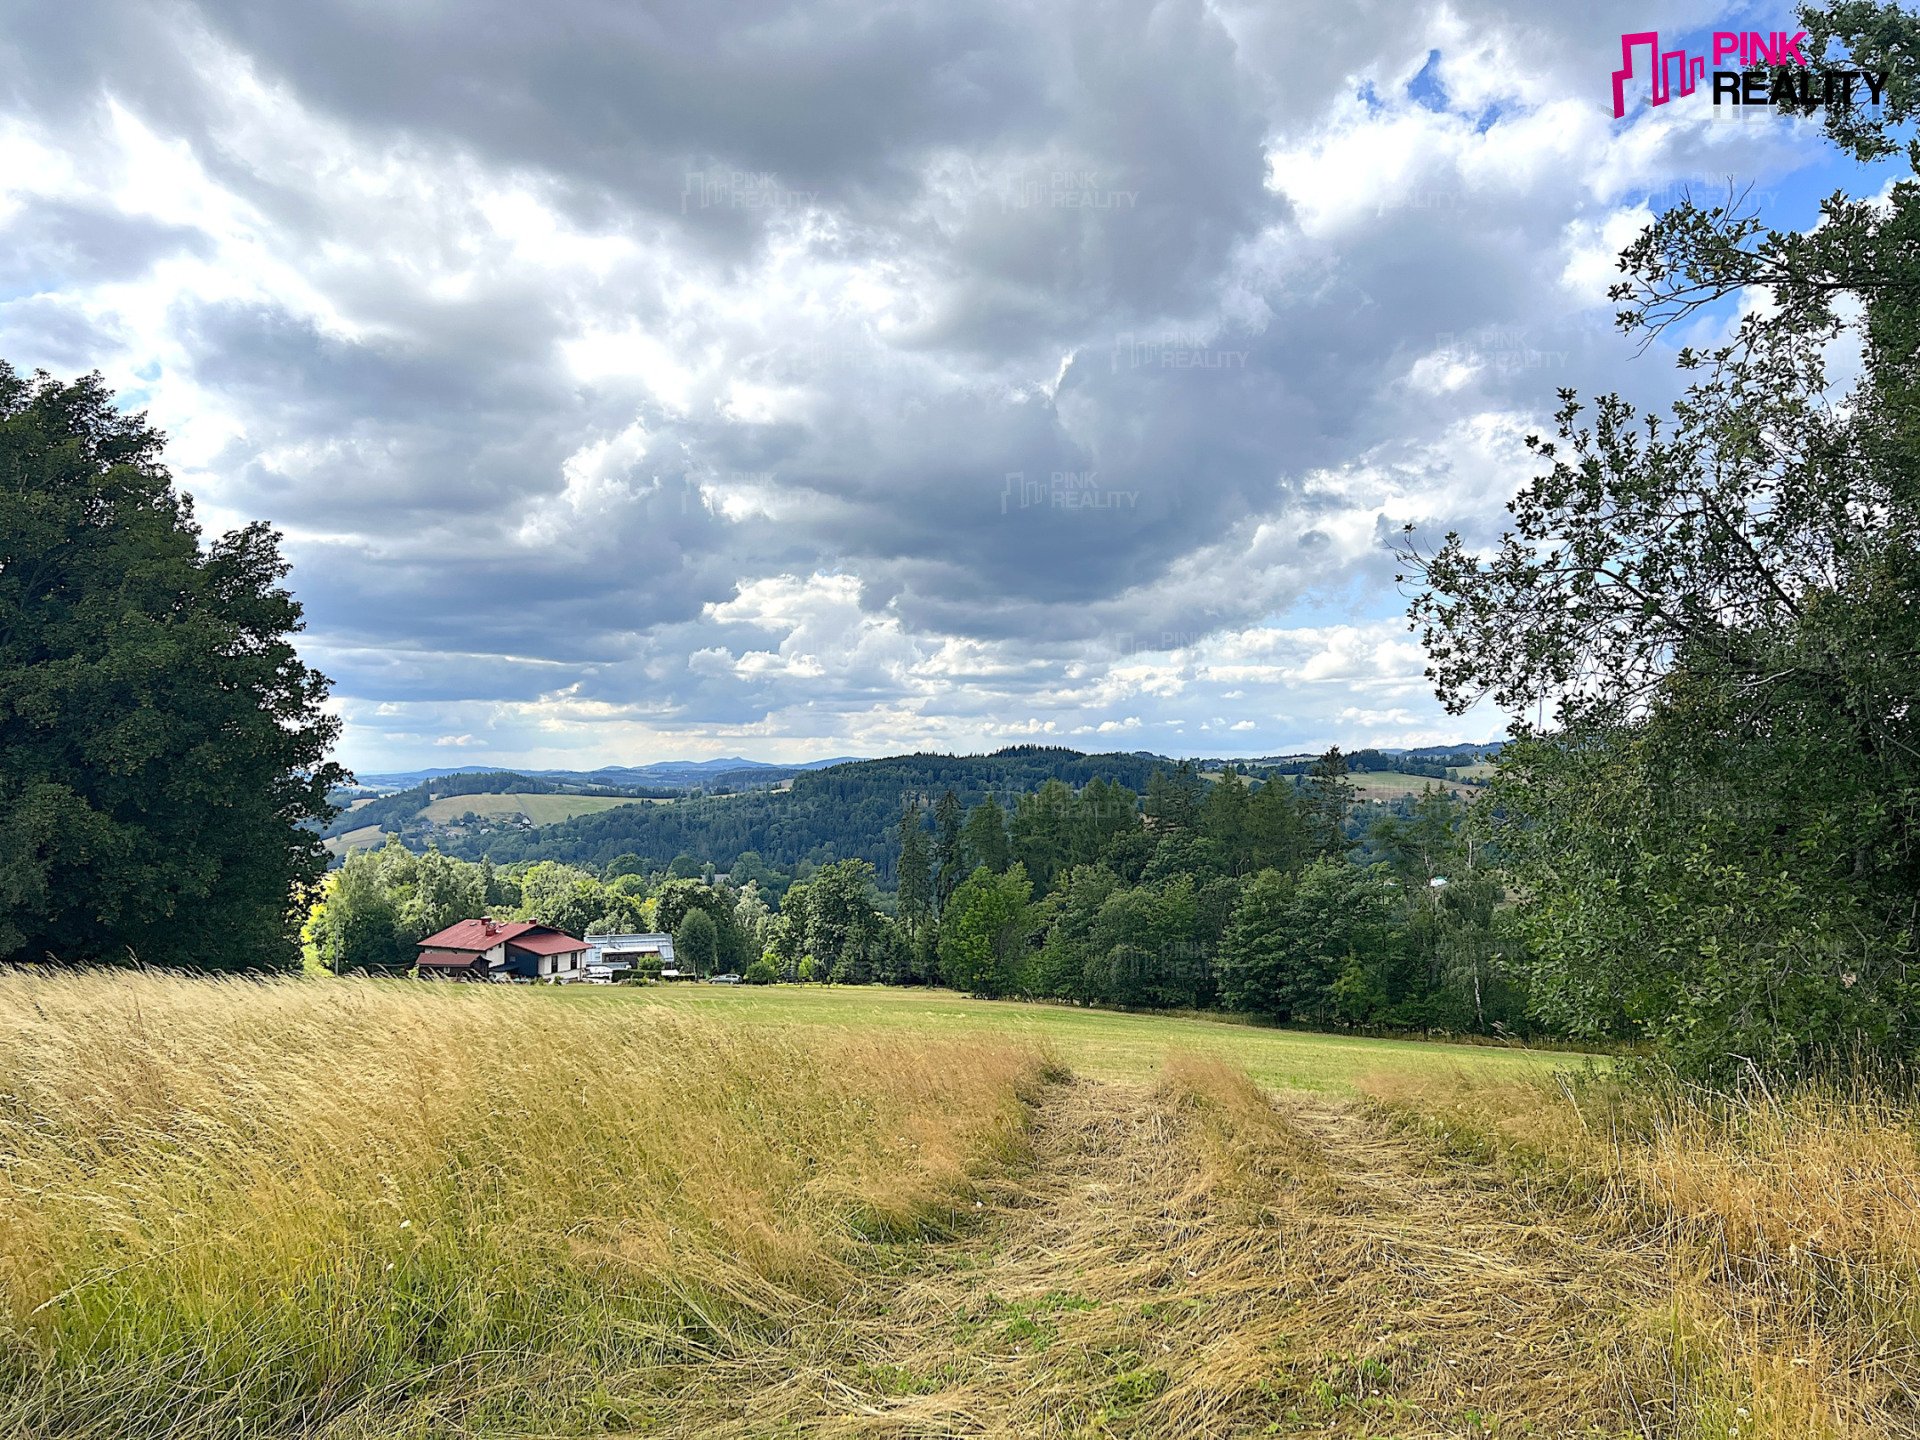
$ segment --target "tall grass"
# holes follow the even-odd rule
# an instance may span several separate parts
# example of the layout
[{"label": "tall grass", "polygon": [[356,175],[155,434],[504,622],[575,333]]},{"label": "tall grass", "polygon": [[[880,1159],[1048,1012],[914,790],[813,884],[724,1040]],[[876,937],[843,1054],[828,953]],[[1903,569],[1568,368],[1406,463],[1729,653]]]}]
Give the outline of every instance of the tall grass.
[{"label": "tall grass", "polygon": [[651,1367],[691,1361],[767,1336],[838,1296],[863,1245],[944,1229],[966,1208],[972,1179],[1020,1159],[1030,1094],[1047,1069],[1038,1051],[998,1043],[742,1031],[649,1007],[575,1006],[529,991],[362,981],[216,981],[111,972],[46,976],[0,971],[0,1435],[114,1437],[575,1432],[646,1423]]},{"label": "tall grass", "polygon": [[1780,1092],[1756,1083],[1732,1095],[1702,1091],[1643,1070],[1621,1079],[1592,1076],[1547,1081],[1402,1075],[1382,1078],[1370,1087],[1395,1113],[1520,1173],[1548,1181],[1542,1193],[1564,1195],[1620,1246],[1656,1250],[1664,1257],[1667,1291],[1644,1319],[1646,1384],[1673,1388],[1690,1435],[1765,1440],[1920,1435],[1920,1148],[1912,1106],[1860,1085],[1803,1086]]}]

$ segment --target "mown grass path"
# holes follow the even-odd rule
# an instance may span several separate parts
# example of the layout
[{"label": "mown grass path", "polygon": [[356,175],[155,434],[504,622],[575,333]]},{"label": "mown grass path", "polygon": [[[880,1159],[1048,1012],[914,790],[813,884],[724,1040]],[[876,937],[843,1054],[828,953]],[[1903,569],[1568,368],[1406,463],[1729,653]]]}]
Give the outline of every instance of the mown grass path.
[{"label": "mown grass path", "polygon": [[1269,1095],[1215,1062],[1177,1062],[1161,1087],[1077,1079],[1057,1086],[1036,1115],[1032,1171],[982,1198],[982,1224],[949,1243],[899,1247],[857,1298],[761,1354],[687,1370],[661,1414],[663,1430],[684,1435],[1001,1436],[1331,1434],[1369,1437],[1663,1435],[1663,1417],[1625,1381],[1640,1347],[1633,1317],[1659,1292],[1655,1257],[1621,1253],[1615,1240],[1583,1237],[1525,1191],[1397,1131],[1356,1102],[1320,1096]]}]

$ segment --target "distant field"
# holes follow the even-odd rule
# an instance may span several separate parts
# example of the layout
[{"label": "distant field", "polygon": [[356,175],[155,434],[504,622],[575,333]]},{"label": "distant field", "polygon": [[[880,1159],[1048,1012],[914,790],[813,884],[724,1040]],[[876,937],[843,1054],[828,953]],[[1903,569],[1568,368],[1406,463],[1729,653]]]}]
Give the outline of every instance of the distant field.
[{"label": "distant field", "polygon": [[1458,780],[1490,780],[1497,772],[1498,766],[1491,762],[1483,761],[1469,766],[1453,767],[1449,772],[1451,777]]},{"label": "distant field", "polygon": [[452,823],[468,812],[487,817],[503,817],[517,814],[524,815],[535,825],[553,824],[578,816],[636,803],[671,803],[645,801],[637,798],[590,796],[553,793],[488,793],[442,797],[434,800],[420,813],[438,824]]},{"label": "distant field", "polygon": [[1517,1078],[1581,1064],[1579,1055],[1496,1047],[1351,1037],[1273,1029],[1204,1019],[1129,1014],[1014,1001],[980,1001],[948,991],[884,987],[783,986],[727,987],[689,983],[646,987],[574,988],[558,993],[583,1003],[657,1006],[704,1017],[795,1027],[838,1027],[870,1034],[881,1030],[937,1039],[993,1037],[1045,1045],[1074,1071],[1102,1080],[1139,1081],[1157,1078],[1169,1053],[1196,1053],[1224,1060],[1263,1084],[1315,1091],[1349,1092],[1370,1076],[1407,1071]]},{"label": "distant field", "polygon": [[1421,793],[1427,787],[1443,788],[1458,794],[1471,794],[1469,787],[1435,778],[1410,775],[1398,772],[1352,772],[1346,777],[1360,800],[1387,800]]},{"label": "distant field", "polygon": [[332,855],[341,856],[353,851],[380,845],[383,832],[380,826],[376,824],[356,828],[326,840],[323,845]]}]

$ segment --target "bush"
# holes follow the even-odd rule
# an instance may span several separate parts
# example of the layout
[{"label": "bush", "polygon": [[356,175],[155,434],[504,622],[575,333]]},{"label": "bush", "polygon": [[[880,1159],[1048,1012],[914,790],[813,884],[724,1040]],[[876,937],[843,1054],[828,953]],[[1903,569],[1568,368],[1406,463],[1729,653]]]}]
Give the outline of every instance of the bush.
[{"label": "bush", "polygon": [[745,970],[744,979],[745,983],[759,985],[771,984],[779,979],[778,969],[770,959],[764,956],[754,962]]}]

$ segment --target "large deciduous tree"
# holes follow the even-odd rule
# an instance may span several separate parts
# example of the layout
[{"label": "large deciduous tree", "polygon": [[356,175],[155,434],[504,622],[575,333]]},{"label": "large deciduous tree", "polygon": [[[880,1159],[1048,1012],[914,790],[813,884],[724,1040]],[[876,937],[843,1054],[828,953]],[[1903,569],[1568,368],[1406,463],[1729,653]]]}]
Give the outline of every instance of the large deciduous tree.
[{"label": "large deciduous tree", "polygon": [[1029,960],[1030,942],[1036,919],[1031,901],[1033,889],[1023,867],[1016,862],[1006,873],[995,873],[983,865],[956,890],[940,923],[939,955],[945,980],[954,988],[989,997],[1002,997],[1018,992]]},{"label": "large deciduous tree", "polygon": [[301,661],[290,638],[301,629],[301,607],[281,584],[287,572],[274,531],[257,522],[204,543],[188,498],[176,492],[162,460],[163,437],[139,414],[123,414],[97,374],[64,384],[42,373],[28,380],[0,361],[0,960],[147,964],[221,970],[289,968],[298,964],[298,917],[327,860],[314,827],[331,816],[327,792],[348,777],[326,757],[340,724],[323,709],[329,682]]},{"label": "large deciduous tree", "polygon": [[[1555,437],[1530,440],[1545,469],[1511,504],[1511,529],[1487,552],[1454,535],[1435,553],[1404,552],[1421,589],[1413,602],[1441,697],[1457,712],[1484,695],[1537,721],[1518,726],[1497,787],[1536,956],[1532,998],[1544,1016],[1579,1033],[1647,1035],[1697,1075],[1794,1066],[1865,1049],[1911,1057],[1920,1034],[1914,961],[1920,918],[1920,274],[1920,185],[1910,174],[1868,201],[1832,195],[1809,230],[1771,230],[1740,196],[1668,210],[1622,256],[1621,325],[1650,335],[1686,321],[1692,334],[1724,316],[1725,340],[1678,354],[1689,385],[1666,416],[1608,394],[1590,406],[1562,391]],[[1882,110],[1825,111],[1831,137],[1865,159],[1892,156],[1920,103],[1920,18],[1896,5],[1851,3],[1802,14],[1816,47],[1893,74]],[[1858,380],[1835,385],[1828,357],[1854,351]]]}]

